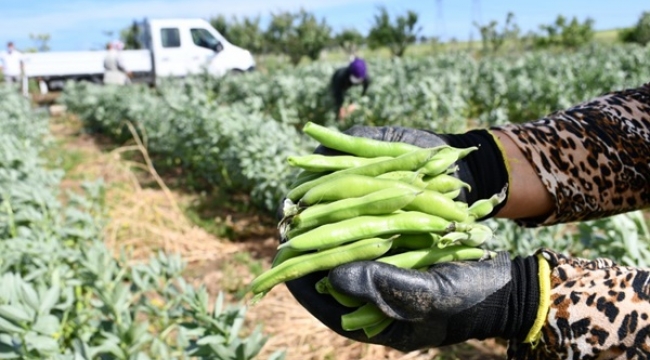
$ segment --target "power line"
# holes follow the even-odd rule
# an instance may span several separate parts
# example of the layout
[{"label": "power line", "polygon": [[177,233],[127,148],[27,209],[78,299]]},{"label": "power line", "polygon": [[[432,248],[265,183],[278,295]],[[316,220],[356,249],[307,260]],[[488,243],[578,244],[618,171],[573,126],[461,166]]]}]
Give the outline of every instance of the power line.
[{"label": "power line", "polygon": [[435,26],[436,28],[436,33],[438,37],[441,41],[445,34],[445,26],[443,8],[443,4],[442,0],[436,0],[437,21]]}]

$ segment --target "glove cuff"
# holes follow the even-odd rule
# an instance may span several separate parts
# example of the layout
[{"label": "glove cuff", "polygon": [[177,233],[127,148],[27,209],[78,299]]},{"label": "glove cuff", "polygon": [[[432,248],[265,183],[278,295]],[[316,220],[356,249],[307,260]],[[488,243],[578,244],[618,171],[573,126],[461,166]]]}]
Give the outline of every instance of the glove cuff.
[{"label": "glove cuff", "polygon": [[[448,134],[440,135],[451,147],[464,148],[476,146],[478,150],[472,152],[458,162],[459,169],[457,175],[462,180],[468,183],[471,187],[471,191],[463,193],[465,198],[460,200],[464,201],[470,205],[480,199],[486,199],[502,191],[507,185],[509,181],[509,173],[506,161],[501,147],[497,140],[489,130],[481,129],[469,131],[461,134]],[[507,193],[506,199],[494,208],[492,212],[484,218],[488,218],[492,217],[504,206],[507,201]]]},{"label": "glove cuff", "polygon": [[539,308],[540,296],[537,257],[516,257],[511,264],[511,273],[512,279],[503,287],[478,304],[451,317],[448,322],[449,327],[447,336],[441,345],[455,344],[471,339],[477,339],[481,340],[489,338],[500,337],[506,339],[513,339],[518,342],[523,342],[529,333],[535,322]]}]

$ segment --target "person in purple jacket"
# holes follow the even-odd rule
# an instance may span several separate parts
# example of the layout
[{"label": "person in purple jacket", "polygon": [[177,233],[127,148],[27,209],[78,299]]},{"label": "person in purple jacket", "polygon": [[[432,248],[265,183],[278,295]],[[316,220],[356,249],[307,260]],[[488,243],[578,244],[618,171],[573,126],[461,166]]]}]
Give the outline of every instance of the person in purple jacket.
[{"label": "person in purple jacket", "polygon": [[362,59],[356,56],[347,66],[336,70],[331,79],[330,86],[331,93],[333,97],[335,106],[334,108],[337,120],[344,118],[348,111],[348,108],[343,108],[344,101],[346,92],[353,86],[358,85],[362,85],[362,96],[366,94],[368,88],[370,83],[370,79],[368,75],[366,62]]}]

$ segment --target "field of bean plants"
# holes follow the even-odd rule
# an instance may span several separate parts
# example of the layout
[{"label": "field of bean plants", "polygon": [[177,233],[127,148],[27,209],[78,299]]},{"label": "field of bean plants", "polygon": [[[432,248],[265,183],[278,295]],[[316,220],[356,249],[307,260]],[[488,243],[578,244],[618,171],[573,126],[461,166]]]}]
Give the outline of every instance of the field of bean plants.
[{"label": "field of bean plants", "polygon": [[[47,112],[33,110],[29,102],[13,89],[0,85],[0,217],[0,289],[0,359],[132,359],[213,358],[242,360],[255,358],[266,341],[259,329],[242,338],[238,331],[242,326],[246,308],[228,305],[220,295],[214,307],[208,300],[206,288],[192,286],[181,276],[186,266],[178,255],[161,253],[145,262],[131,262],[127,253],[115,259],[104,243],[102,234],[103,212],[99,201],[102,190],[101,182],[86,183],[84,194],[67,193],[65,205],[60,199],[59,188],[63,171],[48,164],[43,155],[50,147]],[[277,359],[283,354],[277,353],[271,357]]]},{"label": "field of bean plants", "polygon": [[[154,88],[140,86],[112,87],[83,83],[69,83],[58,101],[83,122],[85,132],[109,138],[117,147],[133,140],[126,122],[135,125],[158,171],[179,178],[184,189],[191,192],[212,192],[218,190],[245,196],[259,213],[272,214],[298,171],[285,161],[289,155],[308,155],[317,144],[301,132],[307,121],[342,130],[356,124],[408,126],[453,133],[490,125],[531,120],[615,89],[637,86],[650,80],[650,47],[593,45],[570,53],[532,52],[495,57],[479,57],[465,52],[447,53],[427,58],[369,59],[373,84],[364,98],[353,89],[350,95],[358,107],[345,121],[336,122],[326,88],[333,69],[344,64],[323,62],[214,79],[206,76],[164,81]],[[43,159],[49,148],[47,114],[33,108],[12,89],[0,88],[0,250],[3,255],[0,265],[0,358],[36,358],[87,359],[100,357],[130,359],[199,357],[242,360],[256,358],[266,339],[260,331],[239,335],[246,307],[227,305],[220,296],[216,307],[209,306],[206,290],[183,281],[184,263],[174,254],[161,254],[144,263],[129,263],[127,255],[115,259],[102,241],[101,182],[87,183],[84,195],[70,194],[68,202],[62,203],[58,191],[63,172]],[[601,220],[526,230],[506,221],[489,220],[485,223],[495,231],[498,241],[488,247],[528,255],[541,246],[588,258],[604,255],[624,264],[650,266],[650,236],[647,213],[638,211]],[[282,353],[273,353],[272,359],[282,358]]]}]

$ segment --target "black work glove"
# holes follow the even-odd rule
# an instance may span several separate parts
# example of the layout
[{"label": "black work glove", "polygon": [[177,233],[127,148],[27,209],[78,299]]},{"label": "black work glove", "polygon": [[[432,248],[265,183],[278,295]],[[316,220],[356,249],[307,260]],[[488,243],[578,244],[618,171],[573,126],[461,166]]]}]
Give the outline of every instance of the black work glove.
[{"label": "black work glove", "polygon": [[[504,158],[492,135],[486,130],[474,130],[461,134],[438,134],[423,130],[393,126],[379,127],[355,126],[343,132],[349,135],[391,142],[403,142],[422,147],[433,147],[443,145],[448,145],[459,148],[478,147],[478,149],[457,162],[458,169],[453,175],[470,185],[471,192],[464,187],[456,200],[465,202],[469,205],[480,199],[488,198],[502,191],[508,182],[508,174]],[[342,153],[328,148],[321,145],[317,147],[314,153],[326,155],[341,155]],[[483,219],[493,217],[507,202],[507,198],[495,208],[492,213]]]},{"label": "black work glove", "polygon": [[328,274],[324,272],[313,273],[287,283],[288,288],[302,306],[329,328],[341,335],[357,341],[384,345],[406,352],[423,348],[444,346],[463,342],[469,339],[482,339],[498,337],[523,341],[534,322],[539,304],[539,287],[537,258],[533,257],[511,259],[503,251],[496,258],[483,261],[452,262],[435,265],[425,272],[399,268],[388,264],[372,261],[360,261],[339,266],[329,271],[329,280],[334,288],[340,292],[376,305],[389,317],[395,320],[383,332],[369,339],[362,330],[346,331],[341,328],[341,316],[355,310],[341,305],[329,295],[317,293],[315,283]]},{"label": "black work glove", "polygon": [[[390,317],[396,320],[386,330],[369,339],[363,331],[344,331],[341,326],[341,316],[354,310],[341,305],[329,295],[317,293],[315,284],[329,272],[316,272],[286,283],[287,287],[300,304],[324,324],[339,334],[354,340],[388,346],[403,351],[454,344],[473,338],[482,339],[490,337],[519,338],[523,339],[534,321],[539,301],[539,289],[536,269],[537,265],[535,258],[518,259],[513,263],[504,252],[495,259],[481,262],[457,262],[433,266],[426,272],[402,269],[378,262],[356,262],[335,268],[329,274],[330,282],[338,291],[375,304]],[[507,185],[508,177],[505,161],[492,135],[487,130],[476,130],[461,134],[436,134],[428,131],[399,127],[377,127],[355,126],[344,132],[350,135],[392,142],[403,142],[422,147],[446,145],[461,148],[477,146],[477,150],[457,162],[458,168],[454,175],[471,186],[471,191],[463,190],[457,199],[470,204],[499,192]],[[321,146],[313,152],[326,155],[342,155],[337,151]],[[488,216],[497,213],[505,201]]]}]

